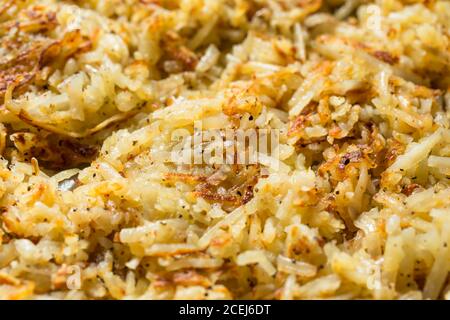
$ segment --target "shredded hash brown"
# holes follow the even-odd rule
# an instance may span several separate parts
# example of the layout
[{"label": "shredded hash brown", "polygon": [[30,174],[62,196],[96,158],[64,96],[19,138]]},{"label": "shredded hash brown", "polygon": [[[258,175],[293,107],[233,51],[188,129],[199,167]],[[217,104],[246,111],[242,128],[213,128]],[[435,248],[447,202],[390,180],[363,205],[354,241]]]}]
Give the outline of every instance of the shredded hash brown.
[{"label": "shredded hash brown", "polygon": [[[450,1],[435,0],[1,0],[0,11],[0,299],[450,299]],[[175,145],[172,138],[185,131],[195,135],[195,123],[200,122],[204,129],[262,129],[279,132],[279,158],[269,157],[259,164],[180,164],[164,161]]]}]

